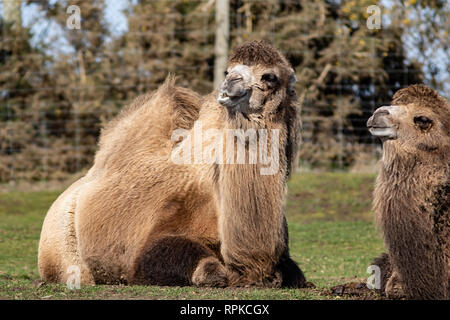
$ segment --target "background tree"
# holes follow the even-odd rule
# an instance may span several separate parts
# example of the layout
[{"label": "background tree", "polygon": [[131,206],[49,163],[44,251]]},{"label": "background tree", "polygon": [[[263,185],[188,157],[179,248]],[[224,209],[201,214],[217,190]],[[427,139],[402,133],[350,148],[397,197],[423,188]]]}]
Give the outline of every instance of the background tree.
[{"label": "background tree", "polygon": [[[24,6],[40,11],[55,42],[26,28],[15,31],[6,22],[1,24],[0,59],[0,181],[22,180],[42,180],[62,179],[89,167],[92,162],[101,125],[119,112],[121,108],[140,94],[156,89],[170,72],[178,77],[178,84],[205,94],[213,90],[214,69],[215,1],[159,0],[155,1],[129,0],[124,13],[128,27],[125,33],[116,33],[105,15],[106,9],[116,3],[100,1],[70,1],[28,0]],[[230,0],[230,48],[250,39],[267,39],[284,52],[295,68],[298,80],[297,91],[303,107],[304,142],[301,149],[300,163],[304,167],[332,169],[347,169],[364,159],[374,159],[377,143],[368,134],[365,123],[371,112],[379,106],[388,103],[396,90],[407,85],[424,81],[444,93],[448,64],[448,5],[443,1],[383,1],[381,29],[367,29],[366,22],[368,17],[367,8],[373,1],[301,0]],[[81,29],[67,29],[68,5],[79,5],[81,14]],[[436,52],[433,59],[427,59],[431,51]]]},{"label": "background tree", "polygon": [[[0,152],[0,181],[13,181],[17,179],[45,178],[46,171],[44,156],[48,151],[47,146],[44,142],[45,131],[43,127],[39,101],[43,94],[38,90],[48,84],[49,74],[41,67],[49,61],[49,57],[41,50],[31,46],[30,41],[32,35],[30,30],[17,24],[17,20],[1,19],[0,26],[2,31],[0,35]],[[37,163],[32,159],[38,159]]]},{"label": "background tree", "polygon": [[[105,79],[105,71],[101,64],[106,48],[106,42],[109,35],[109,31],[104,18],[104,10],[105,6],[103,1],[40,1],[39,5],[46,18],[53,23],[53,28],[57,28],[56,37],[64,39],[65,49],[53,54],[51,63],[41,67],[51,75],[47,86],[50,90],[39,90],[41,94],[39,101],[41,113],[45,118],[47,141],[47,147],[51,152],[47,157],[48,179],[62,178],[69,174],[75,173],[89,165],[95,152],[97,139],[100,129],[100,118],[109,112],[108,88]],[[66,11],[71,4],[79,6],[82,19],[80,29],[68,29],[67,20],[70,15]]]}]

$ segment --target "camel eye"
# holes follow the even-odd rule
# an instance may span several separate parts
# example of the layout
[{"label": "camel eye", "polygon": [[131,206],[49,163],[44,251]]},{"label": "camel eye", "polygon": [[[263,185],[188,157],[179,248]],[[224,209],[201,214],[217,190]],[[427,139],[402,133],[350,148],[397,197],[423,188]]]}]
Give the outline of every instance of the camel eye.
[{"label": "camel eye", "polygon": [[261,79],[262,81],[271,82],[272,82],[272,83],[277,81],[278,79],[276,75],[272,73],[266,73],[268,74],[264,74]]},{"label": "camel eye", "polygon": [[224,76],[226,77],[228,75],[228,71],[224,71]]},{"label": "camel eye", "polygon": [[430,119],[424,116],[416,116],[418,117],[414,117],[414,123],[420,127],[420,128],[424,130],[430,128],[432,124],[433,121]]}]

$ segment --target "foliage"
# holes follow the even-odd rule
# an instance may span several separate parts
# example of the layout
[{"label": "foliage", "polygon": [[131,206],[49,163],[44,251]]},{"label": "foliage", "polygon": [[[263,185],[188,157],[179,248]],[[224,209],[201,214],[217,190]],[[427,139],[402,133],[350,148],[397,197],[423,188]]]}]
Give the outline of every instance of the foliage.
[{"label": "foliage", "polygon": [[[46,21],[51,21],[58,40],[64,40],[64,50],[51,50],[43,39],[35,37],[30,29],[13,30],[3,22],[0,38],[0,122],[0,181],[62,179],[91,166],[102,124],[119,112],[122,107],[139,95],[157,88],[169,73],[178,75],[178,84],[205,94],[212,91],[214,56],[214,5],[209,1],[162,0],[154,1],[131,1],[124,13],[128,22],[128,31],[122,34],[113,33],[105,17],[106,1],[67,1],[32,0],[26,4],[38,8]],[[443,87],[438,76],[434,76],[425,58],[413,60],[407,58],[406,50],[412,43],[417,46],[430,44],[446,48],[445,32],[436,25],[449,9],[440,1],[431,1],[396,3],[390,8],[383,8],[384,19],[382,29],[366,28],[367,8],[372,1],[296,0],[272,0],[266,1],[230,0],[230,48],[249,39],[268,39],[284,52],[295,68],[298,80],[297,91],[303,106],[303,142],[300,159],[302,166],[343,169],[352,165],[361,153],[374,153],[375,143],[366,130],[365,121],[377,106],[389,103],[391,97],[398,88],[426,80],[438,89]],[[82,21],[80,30],[71,30],[66,27],[68,5],[77,5],[81,8]],[[412,15],[408,23],[404,17],[410,9],[427,16],[428,36],[420,32],[420,15]],[[405,41],[415,29],[418,41]],[[423,70],[429,70],[425,79]],[[413,21],[415,28],[408,27]]]}]

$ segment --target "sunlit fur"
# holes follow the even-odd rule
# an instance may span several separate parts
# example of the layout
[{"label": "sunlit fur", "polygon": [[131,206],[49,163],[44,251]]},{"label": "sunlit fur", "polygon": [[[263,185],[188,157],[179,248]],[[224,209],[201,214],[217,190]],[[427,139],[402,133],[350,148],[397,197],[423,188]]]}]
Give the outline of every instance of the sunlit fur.
[{"label": "sunlit fur", "polygon": [[[300,138],[300,125],[296,95],[288,85],[290,66],[278,51],[263,42],[252,42],[240,47],[232,54],[230,63],[250,64],[255,73],[267,68],[265,55],[258,55],[260,51],[251,49],[255,46],[279,60],[271,67],[279,71],[280,85],[277,89],[259,93],[251,98],[263,104],[257,106],[262,112],[246,116],[239,114],[230,115],[226,108],[217,103],[217,91],[203,98],[189,90],[174,86],[174,80],[170,78],[154,93],[140,97],[102,130],[94,165],[85,176],[76,182],[57,199],[47,214],[42,231],[39,249],[39,270],[43,279],[49,281],[67,281],[67,267],[74,264],[81,267],[81,283],[127,283],[168,285],[235,286],[300,287],[305,284],[305,277],[289,256],[287,224],[284,215],[286,180],[298,149]],[[217,164],[176,165],[169,158],[175,143],[170,138],[173,130],[179,128],[191,129],[195,120],[201,121],[205,130],[211,128],[273,128],[280,129],[280,170],[274,175],[261,176],[258,164],[221,165]],[[243,53],[253,51],[251,58]]]}]

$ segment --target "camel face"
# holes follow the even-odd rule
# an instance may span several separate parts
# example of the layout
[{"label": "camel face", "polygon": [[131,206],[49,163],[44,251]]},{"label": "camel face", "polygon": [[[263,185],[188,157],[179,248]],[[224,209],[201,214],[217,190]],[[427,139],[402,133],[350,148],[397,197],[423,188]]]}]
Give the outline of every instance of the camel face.
[{"label": "camel face", "polygon": [[271,115],[284,113],[284,109],[291,104],[290,101],[295,101],[296,97],[294,89],[294,85],[297,80],[293,69],[290,64],[282,54],[268,43],[264,41],[253,41],[239,46],[230,54],[225,79],[220,87],[217,99],[218,103],[227,108],[228,114],[235,114],[239,113],[248,119],[259,119],[263,118],[267,119]]},{"label": "camel face", "polygon": [[441,122],[441,117],[430,108],[426,106],[419,106],[416,102],[404,105],[384,106],[377,109],[367,123],[370,133],[374,136],[378,137],[385,143],[394,144],[404,150],[409,150],[412,152],[432,152],[441,149],[449,148],[450,143],[450,138],[446,131],[445,123]]},{"label": "camel face", "polygon": [[248,110],[248,107],[254,81],[252,74],[252,70],[248,66],[242,65],[237,65],[226,72],[226,77],[221,85],[220,90],[218,97],[218,102],[222,105],[229,108],[235,108],[239,110]]},{"label": "camel face", "polygon": [[232,63],[226,72],[226,77],[220,87],[217,101],[231,112],[240,112],[246,115],[251,114],[265,114],[275,112],[271,106],[279,106],[281,102],[285,99],[289,92],[293,92],[293,86],[297,80],[293,70],[288,65],[269,67],[261,65],[256,65],[250,66],[239,63]]},{"label": "camel face", "polygon": [[390,139],[396,139],[399,125],[398,118],[399,114],[404,110],[395,106],[384,106],[379,108],[374,112],[373,116],[368,119],[367,126],[371,134],[379,138],[383,141]]}]

